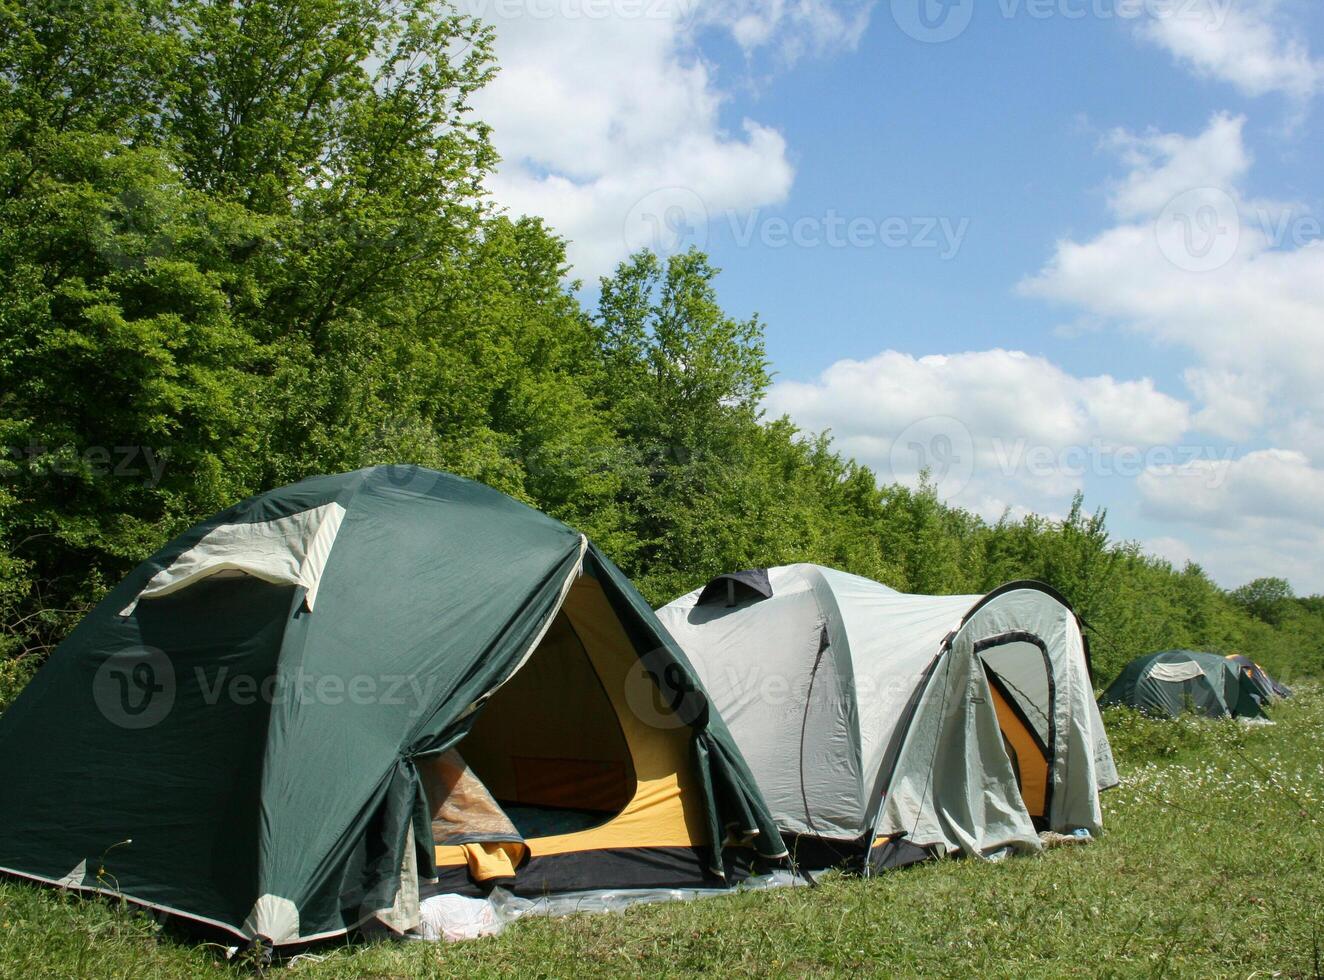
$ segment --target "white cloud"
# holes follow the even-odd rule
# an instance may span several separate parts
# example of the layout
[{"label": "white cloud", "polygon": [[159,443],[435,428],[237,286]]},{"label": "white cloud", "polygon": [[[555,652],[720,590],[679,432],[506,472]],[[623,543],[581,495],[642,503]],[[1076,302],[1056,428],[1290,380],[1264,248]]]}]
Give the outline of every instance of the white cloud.
[{"label": "white cloud", "polygon": [[1170,562],[1175,568],[1182,569],[1190,562],[1196,561],[1195,554],[1185,542],[1170,535],[1147,539],[1141,543],[1144,551]]},{"label": "white cloud", "polygon": [[1269,436],[1276,444],[1289,445],[1298,451],[1303,452],[1315,465],[1324,465],[1324,422],[1309,414],[1300,414],[1290,417],[1282,426],[1270,431]]},{"label": "white cloud", "polygon": [[1209,187],[1222,189],[1237,185],[1249,171],[1253,159],[1244,144],[1244,118],[1220,114],[1213,118],[1205,132],[1193,138],[1156,132],[1137,136],[1120,129],[1113,131],[1105,142],[1131,170],[1113,186],[1109,200],[1113,211],[1121,218],[1155,217],[1177,196],[1192,189]]},{"label": "white cloud", "polygon": [[802,50],[821,51],[854,44],[867,18],[867,8],[837,9],[830,0],[719,0],[697,7],[703,0],[467,0],[466,10],[494,23],[500,74],[475,100],[476,113],[493,127],[493,140],[503,160],[489,186],[495,200],[515,214],[537,214],[571,242],[570,254],[577,276],[606,274],[625,255],[643,246],[663,250],[705,244],[708,218],[783,201],[795,175],[782,134],[750,118],[729,125],[721,118],[724,99],[714,68],[701,57],[694,42],[695,30],[728,30],[747,51],[773,46],[789,59]]},{"label": "white cloud", "polygon": [[1188,557],[1199,562],[1224,585],[1234,586],[1268,574],[1288,578],[1301,593],[1318,592],[1324,585],[1320,556],[1324,551],[1324,529],[1318,522],[1319,502],[1324,496],[1324,470],[1312,466],[1305,454],[1294,450],[1272,449],[1249,453],[1235,461],[1201,461],[1169,467],[1154,467],[1137,480],[1144,514],[1152,519],[1185,526]]},{"label": "white cloud", "polygon": [[814,432],[832,429],[839,449],[876,469],[882,479],[916,484],[920,469],[929,468],[942,496],[993,520],[1010,507],[1013,514],[1059,506],[1090,479],[1131,468],[1133,477],[1143,470],[1144,450],[1179,440],[1190,424],[1187,405],[1158,391],[1150,380],[1119,380],[1107,375],[1077,378],[1043,358],[1021,352],[997,350],[917,357],[890,350],[864,361],[844,360],[831,366],[812,382],[781,381],[770,390],[764,407],[774,416],[788,415],[801,427]]},{"label": "white cloud", "polygon": [[1255,199],[1245,189],[1254,169],[1241,118],[1217,114],[1199,135],[1114,133],[1105,143],[1127,168],[1108,196],[1115,222],[1090,239],[1060,241],[1050,262],[1021,284],[1022,293],[1061,302],[1077,320],[1147,337],[1159,346],[1189,352],[1192,362],[1181,375],[1194,403],[1192,430],[1240,443],[1198,460],[1149,466],[1135,481],[1142,516],[1151,526],[1184,528],[1175,534],[1158,533],[1149,543],[1169,559],[1194,559],[1226,586],[1269,574],[1286,575],[1301,589],[1324,589],[1324,535],[1318,520],[1324,482],[1324,428],[1314,421],[1324,416],[1324,240],[1317,217],[1298,205]]},{"label": "white cloud", "polygon": [[1214,369],[1193,367],[1183,371],[1183,379],[1201,407],[1194,417],[1194,426],[1201,431],[1236,440],[1247,440],[1253,437],[1260,422],[1267,416],[1269,409],[1268,393],[1257,379],[1224,368]]},{"label": "white cloud", "polygon": [[[1042,506],[1030,507],[1018,502],[997,497],[985,495],[981,497],[963,501],[964,507],[989,523],[995,523],[1000,520],[1005,519],[1013,523],[1020,522],[1032,516],[1044,521],[1060,523],[1066,520],[1067,514],[1063,511],[1048,509]],[[1069,488],[1064,492],[1056,495],[1057,503],[1066,504],[1070,502],[1067,498],[1068,494],[1074,493],[1074,488]]]},{"label": "white cloud", "polygon": [[1317,522],[1324,493],[1324,470],[1314,468],[1305,454],[1294,450],[1270,449],[1251,452],[1235,460],[1203,460],[1149,469],[1136,481],[1148,515],[1166,520],[1209,527],[1234,528],[1250,518],[1289,522]]},{"label": "white cloud", "polygon": [[1148,446],[1178,440],[1188,425],[1186,405],[1156,390],[1151,380],[1119,381],[1107,375],[1083,378],[1072,376],[1045,359],[1017,351],[997,350],[917,357],[889,350],[865,361],[843,360],[831,365],[812,383],[786,381],[775,384],[766,405],[773,414],[787,413],[802,425],[815,430],[829,427],[842,436],[893,434],[928,416],[943,415],[958,418],[980,435],[1022,438],[1057,449],[1098,439],[1111,444]]},{"label": "white cloud", "polygon": [[1294,32],[1294,27],[1284,13],[1282,0],[1183,0],[1180,4],[1155,6],[1137,28],[1142,39],[1168,50],[1176,59],[1201,76],[1227,81],[1251,97],[1279,92],[1303,103],[1324,88],[1324,63],[1313,57],[1308,47]]},{"label": "white cloud", "polygon": [[855,49],[868,23],[872,6],[870,2],[835,3],[830,0],[712,0],[697,9],[700,24],[714,26],[727,31],[748,56],[770,45],[776,48],[784,62],[793,62],[805,54],[822,54],[839,49]]},{"label": "white cloud", "polygon": [[1193,550],[1200,565],[1224,588],[1233,588],[1258,578],[1275,577],[1286,578],[1300,596],[1324,593],[1324,576],[1321,572],[1319,556],[1324,547],[1324,532],[1316,526],[1304,525],[1292,528],[1258,519],[1247,519],[1240,527],[1230,530],[1217,529],[1205,536],[1192,539]]},{"label": "white cloud", "polygon": [[1061,241],[1048,265],[1020,285],[1023,293],[1068,304],[1077,315],[1095,318],[1194,353],[1197,363],[1185,373],[1186,381],[1201,405],[1196,422],[1204,432],[1243,440],[1267,426],[1286,426],[1295,414],[1324,411],[1324,247],[1315,216],[1286,204],[1252,200],[1240,188],[1250,166],[1240,119],[1219,115],[1196,138],[1170,134],[1115,135],[1108,144],[1119,150],[1131,171],[1114,186],[1111,203],[1119,223],[1085,242]]}]

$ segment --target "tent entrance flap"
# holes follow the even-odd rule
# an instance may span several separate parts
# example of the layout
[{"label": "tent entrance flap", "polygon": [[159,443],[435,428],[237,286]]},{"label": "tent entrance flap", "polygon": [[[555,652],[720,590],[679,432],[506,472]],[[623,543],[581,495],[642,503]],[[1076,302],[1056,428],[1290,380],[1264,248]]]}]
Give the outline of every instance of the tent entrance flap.
[{"label": "tent entrance flap", "polygon": [[434,841],[440,844],[460,846],[464,849],[472,877],[479,881],[513,877],[518,867],[528,856],[528,848],[514,824],[456,749],[417,760],[416,764],[429,803]]},{"label": "tent entrance flap", "polygon": [[1054,723],[1056,694],[1052,663],[1043,640],[1029,632],[1015,631],[986,638],[977,642],[974,649],[984,669],[1026,808],[1032,817],[1046,820],[1051,802],[1051,761],[1055,756],[1056,732]]},{"label": "tent entrance flap", "polygon": [[1044,819],[1047,815],[1049,764],[1045,749],[1035,730],[1028,722],[995,673],[985,665],[990,694],[996,711],[1004,742],[1027,811],[1033,818]]},{"label": "tent entrance flap", "polygon": [[[694,756],[695,730],[663,703],[599,577],[591,571],[575,581],[560,612],[524,665],[485,702],[459,749],[524,838],[530,857],[517,868],[512,887],[517,895],[604,888],[668,887],[680,880],[710,884],[721,880],[712,863],[712,832],[705,819]],[[472,860],[458,848],[438,843],[435,860],[442,879],[459,890],[475,883]]]}]

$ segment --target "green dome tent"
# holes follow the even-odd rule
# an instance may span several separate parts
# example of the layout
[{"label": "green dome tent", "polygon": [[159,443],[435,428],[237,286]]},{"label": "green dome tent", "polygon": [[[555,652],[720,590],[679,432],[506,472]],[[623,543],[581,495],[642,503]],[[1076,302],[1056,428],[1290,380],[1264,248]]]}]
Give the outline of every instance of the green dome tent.
[{"label": "green dome tent", "polygon": [[1119,704],[1130,706],[1149,714],[1176,717],[1188,711],[1212,717],[1265,718],[1253,681],[1239,670],[1236,663],[1216,654],[1177,650],[1150,654],[1133,660],[1103,694],[1099,703],[1104,706]]},{"label": "green dome tent", "polygon": [[[749,866],[756,851],[769,860],[785,855],[777,830],[731,737],[702,692],[686,659],[621,572],[580,533],[486,486],[415,467],[382,467],[311,479],[246,500],[186,532],[145,562],[88,614],[0,720],[0,870],[68,888],[109,893],[276,946],[330,937],[376,918],[401,931],[417,926],[420,888],[460,893],[501,881],[517,893],[721,886]],[[548,819],[567,812],[588,818],[569,825]]]}]

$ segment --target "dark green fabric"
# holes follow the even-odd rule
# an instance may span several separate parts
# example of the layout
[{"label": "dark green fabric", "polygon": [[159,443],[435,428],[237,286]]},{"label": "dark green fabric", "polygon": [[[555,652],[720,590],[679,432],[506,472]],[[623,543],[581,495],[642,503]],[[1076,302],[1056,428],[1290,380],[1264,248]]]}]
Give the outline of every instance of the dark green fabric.
[{"label": "dark green fabric", "polygon": [[[1265,717],[1250,680],[1232,662],[1216,654],[1178,650],[1147,655],[1133,660],[1101,696],[1100,705],[1124,704],[1149,713],[1174,717],[1189,711],[1212,717]],[[1195,661],[1203,675],[1181,682],[1165,681],[1152,677],[1151,668],[1157,664],[1178,664]]]},{"label": "dark green fabric", "polygon": [[[0,722],[0,866],[59,880],[85,860],[89,885],[126,892],[154,904],[185,907],[199,916],[224,922],[242,922],[252,905],[258,879],[260,782],[269,711],[258,698],[215,697],[216,685],[233,676],[270,677],[278,659],[283,628],[294,604],[294,588],[279,588],[249,579],[212,579],[171,597],[143,605],[139,615],[124,621],[102,607],[88,619],[101,619],[101,629],[80,628],[59,648]],[[154,697],[174,697],[168,712],[154,723],[152,698],[141,715],[130,714],[149,685],[129,690],[125,713],[108,719],[101,708],[117,711],[122,691],[97,668],[121,660],[154,670],[149,686],[170,687]],[[168,652],[169,657],[141,659],[145,646]],[[141,729],[125,727],[116,720],[151,724]],[[173,683],[162,665],[173,669]]]},{"label": "dark green fabric", "polygon": [[[394,896],[404,847],[416,846],[425,872],[431,862],[431,832],[412,758],[447,747],[462,738],[477,715],[467,710],[513,671],[555,609],[580,555],[580,535],[560,523],[481,484],[413,467],[384,467],[310,480],[245,501],[184,534],[130,575],[71,633],[0,722],[0,868],[58,881],[86,860],[85,886],[107,888],[240,931],[258,896],[275,895],[297,906],[300,937],[340,931]],[[715,867],[721,867],[722,827],[757,830],[769,856],[781,850],[774,824],[724,725],[710,710],[688,663],[620,571],[594,549],[586,558],[649,670],[684,689],[676,704],[693,731],[709,813]],[[333,502],[347,508],[311,613],[303,608],[303,590],[242,577],[209,579],[167,597],[142,600],[131,617],[118,615],[153,575],[218,524],[266,521]],[[146,725],[115,707],[120,688],[169,700],[164,716]]]}]

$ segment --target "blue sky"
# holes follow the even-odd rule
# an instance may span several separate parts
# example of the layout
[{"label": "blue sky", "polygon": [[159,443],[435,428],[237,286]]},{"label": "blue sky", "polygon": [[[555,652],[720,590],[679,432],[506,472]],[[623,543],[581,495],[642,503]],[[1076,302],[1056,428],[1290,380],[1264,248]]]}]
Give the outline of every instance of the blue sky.
[{"label": "blue sky", "polygon": [[541,214],[570,239],[576,273],[591,282],[633,247],[705,247],[722,270],[721,301],[734,315],[761,314],[777,379],[766,406],[812,430],[832,428],[842,448],[891,478],[914,483],[920,462],[935,464],[943,496],[994,519],[1004,510],[1062,514],[1077,487],[1110,512],[1113,531],[1176,561],[1196,560],[1229,587],[1263,574],[1285,574],[1301,592],[1324,592],[1324,231],[1318,220],[1324,212],[1324,4],[1305,0],[884,0],[871,5],[797,0],[472,0],[496,28],[503,73],[479,103],[505,159],[491,190],[511,211]]},{"label": "blue sky", "polygon": [[[1286,132],[1292,106],[1281,99],[1248,97],[1227,83],[1196,80],[1163,49],[1136,43],[1128,21],[1005,19],[991,0],[961,37],[948,44],[920,45],[896,28],[886,7],[875,12],[855,51],[803,65],[747,90],[744,62],[728,43],[711,45],[724,74],[733,75],[729,120],[752,116],[785,134],[797,177],[786,203],[763,208],[764,215],[939,215],[970,219],[970,233],[954,260],[918,249],[739,248],[727,233],[710,235],[708,248],[725,271],[722,294],[735,309],[760,310],[769,321],[770,352],[792,377],[818,371],[840,357],[866,357],[884,345],[919,354],[989,345],[1009,345],[1049,356],[1070,369],[1149,373],[1176,382],[1182,358],[1099,336],[1064,339],[1053,332],[1063,319],[1060,309],[1015,295],[1015,284],[1049,260],[1058,237],[1093,233],[1109,224],[1105,185],[1120,172],[1114,157],[1099,148],[1102,138],[1116,127],[1195,134],[1219,110],[1248,115],[1247,141],[1256,154],[1253,189],[1299,197],[1318,207],[1324,188],[1324,130],[1312,119]],[[1324,4],[1315,3],[1300,20],[1324,41]]]}]

